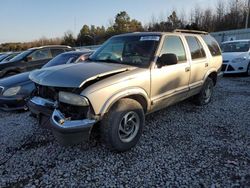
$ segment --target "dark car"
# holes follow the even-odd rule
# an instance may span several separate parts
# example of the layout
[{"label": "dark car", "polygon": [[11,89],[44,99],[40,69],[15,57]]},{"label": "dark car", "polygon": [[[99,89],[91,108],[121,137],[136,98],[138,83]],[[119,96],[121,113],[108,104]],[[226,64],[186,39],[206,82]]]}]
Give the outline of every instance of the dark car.
[{"label": "dark car", "polygon": [[19,52],[9,52],[11,53],[2,54],[0,57],[0,63],[7,62],[9,61],[19,54],[21,53]]},{"label": "dark car", "polygon": [[45,46],[33,48],[27,50],[21,53],[9,61],[4,63],[0,63],[0,78],[24,72],[30,71],[35,69],[40,68],[54,57],[64,52],[70,51],[74,50],[74,49],[68,46],[58,45],[53,45],[49,46]]},{"label": "dark car", "polygon": [[[24,109],[27,110],[26,101],[30,96],[34,90],[35,86],[33,82],[29,79],[29,73],[31,72],[26,72],[24,73],[23,73],[6,78],[0,80],[0,109],[5,110],[20,110]],[[70,51],[72,52],[67,52],[60,54],[43,66],[43,68],[59,65],[64,64],[81,62],[88,58],[92,51]]]}]

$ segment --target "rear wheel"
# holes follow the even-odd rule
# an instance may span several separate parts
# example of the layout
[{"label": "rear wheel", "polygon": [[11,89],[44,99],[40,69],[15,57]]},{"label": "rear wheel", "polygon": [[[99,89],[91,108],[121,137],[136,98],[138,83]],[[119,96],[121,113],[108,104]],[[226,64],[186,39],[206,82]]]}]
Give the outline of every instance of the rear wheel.
[{"label": "rear wheel", "polygon": [[123,152],[128,150],[135,146],[139,140],[142,133],[143,128],[145,119],[143,110],[141,105],[136,101],[132,99],[126,98],[118,101],[109,111],[105,116],[101,123],[100,127],[102,140],[103,140],[108,148],[114,151]]},{"label": "rear wheel", "polygon": [[211,100],[213,92],[214,84],[212,79],[211,78],[207,78],[207,79],[204,84],[200,92],[200,93],[195,96],[194,96],[193,100],[195,104],[200,106],[205,105],[207,105]]}]

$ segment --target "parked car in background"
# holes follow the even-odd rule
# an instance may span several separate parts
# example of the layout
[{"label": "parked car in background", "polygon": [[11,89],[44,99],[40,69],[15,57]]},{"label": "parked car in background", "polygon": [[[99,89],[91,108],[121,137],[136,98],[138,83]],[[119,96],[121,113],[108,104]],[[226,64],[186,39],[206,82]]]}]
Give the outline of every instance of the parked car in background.
[{"label": "parked car in background", "polygon": [[7,62],[9,61],[20,53],[21,52],[10,52],[0,55],[0,63]]},{"label": "parked car in background", "polygon": [[222,43],[222,47],[221,45],[222,51],[223,60],[222,71],[226,74],[239,73],[243,73],[249,76],[250,76],[250,40],[236,40],[234,41],[230,41]]},{"label": "parked car in background", "polygon": [[4,63],[0,63],[0,78],[20,73],[29,71],[40,68],[54,57],[64,52],[70,51],[74,50],[74,49],[68,46],[58,45],[52,45],[50,46],[45,46],[33,48],[27,50],[21,53],[9,61]]},{"label": "parked car in background", "polygon": [[[31,72],[27,72],[8,77],[0,80],[0,109],[8,111],[11,110],[22,110],[22,109],[26,110],[27,108],[26,101],[28,100],[35,88],[35,86],[33,82],[29,79],[29,73]],[[63,64],[76,63],[81,62],[87,59],[93,52],[91,51],[85,50],[87,51],[74,51],[62,53],[51,60],[46,64],[42,67],[45,68],[55,66]]]},{"label": "parked car in background", "polygon": [[58,141],[64,144],[75,144],[88,139],[94,125],[100,121],[100,131],[102,139],[108,148],[119,152],[128,150],[137,144],[142,133],[145,120],[145,115],[164,108],[170,105],[193,96],[193,101],[198,105],[207,105],[211,100],[214,86],[216,85],[217,77],[220,72],[222,61],[221,51],[215,39],[204,32],[179,30],[172,33],[151,32],[126,34],[115,36],[110,39],[91,56],[87,62],[81,64],[67,65],[63,65],[42,70],[35,71],[30,74],[30,79],[36,83],[37,89],[36,95],[32,98],[28,104],[32,112],[37,114],[41,117],[45,117],[49,115],[47,125],[52,129],[54,134]]}]

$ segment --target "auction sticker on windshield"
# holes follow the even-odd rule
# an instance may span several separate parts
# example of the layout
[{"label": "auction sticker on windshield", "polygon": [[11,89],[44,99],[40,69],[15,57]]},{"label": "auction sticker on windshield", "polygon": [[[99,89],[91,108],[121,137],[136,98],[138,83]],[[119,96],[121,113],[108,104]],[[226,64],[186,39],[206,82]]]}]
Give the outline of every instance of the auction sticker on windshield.
[{"label": "auction sticker on windshield", "polygon": [[158,36],[144,36],[140,38],[140,41],[159,41],[160,39],[160,37]]}]

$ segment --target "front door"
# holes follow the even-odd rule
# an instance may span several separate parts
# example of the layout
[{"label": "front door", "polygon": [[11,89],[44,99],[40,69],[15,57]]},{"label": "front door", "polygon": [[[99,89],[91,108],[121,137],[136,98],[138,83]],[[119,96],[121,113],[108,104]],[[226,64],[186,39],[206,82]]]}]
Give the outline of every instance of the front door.
[{"label": "front door", "polygon": [[190,64],[187,58],[186,51],[187,51],[183,44],[182,38],[178,36],[171,35],[165,37],[161,51],[159,56],[163,55],[161,54],[171,53],[176,55],[178,59],[178,64],[165,66],[160,68],[156,66],[151,69],[151,91],[152,111],[158,110],[176,102],[182,100],[187,97],[189,89],[190,68]]}]

